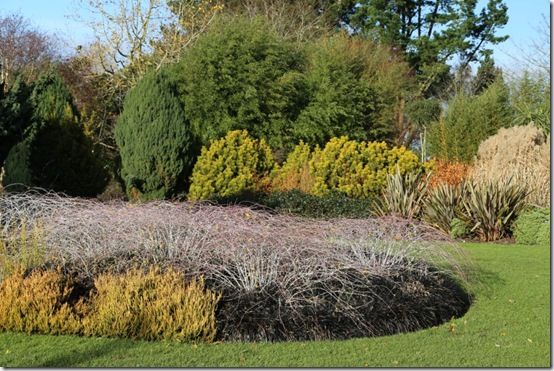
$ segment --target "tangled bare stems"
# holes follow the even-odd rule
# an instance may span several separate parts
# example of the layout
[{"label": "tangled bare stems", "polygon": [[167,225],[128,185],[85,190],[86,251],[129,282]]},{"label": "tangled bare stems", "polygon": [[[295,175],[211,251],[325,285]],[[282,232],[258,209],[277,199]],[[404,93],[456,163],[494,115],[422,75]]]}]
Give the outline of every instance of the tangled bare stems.
[{"label": "tangled bare stems", "polygon": [[[287,215],[276,215],[241,206],[215,206],[205,203],[183,203],[155,202],[136,205],[121,202],[109,203],[65,197],[54,194],[40,194],[30,193],[0,195],[0,237],[6,241],[15,240],[22,228],[42,228],[47,264],[60,265],[85,285],[101,272],[125,272],[132,266],[146,267],[153,265],[178,269],[189,277],[204,276],[208,287],[224,293],[217,312],[218,338],[230,340],[271,340],[340,338],[389,334],[402,331],[410,331],[438,324],[465,313],[470,303],[469,296],[461,286],[464,280],[460,250],[444,236],[425,226],[399,219],[339,219],[326,221],[305,219]],[[10,254],[18,254],[13,248]]]}]

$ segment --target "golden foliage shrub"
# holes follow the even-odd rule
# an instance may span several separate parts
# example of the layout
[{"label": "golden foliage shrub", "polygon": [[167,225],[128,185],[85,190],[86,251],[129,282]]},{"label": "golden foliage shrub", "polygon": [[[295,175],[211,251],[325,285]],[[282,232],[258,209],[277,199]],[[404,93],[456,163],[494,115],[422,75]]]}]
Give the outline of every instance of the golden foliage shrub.
[{"label": "golden foliage shrub", "polygon": [[389,149],[385,142],[358,142],[350,140],[345,136],[338,138],[332,138],[323,149],[316,147],[310,161],[310,169],[315,178],[313,193],[317,195],[324,195],[334,189],[354,198],[366,198],[380,193],[386,185],[387,174],[394,174],[398,170],[403,174],[420,169],[421,164],[417,155],[403,147],[394,147]]},{"label": "golden foliage shrub", "polygon": [[189,192],[189,200],[196,200],[208,199],[214,197],[225,197],[234,196],[246,191],[255,191],[266,186],[263,182],[274,168],[275,164],[271,149],[263,139],[252,139],[246,130],[238,130],[230,132],[223,138],[211,142],[209,147],[203,147],[200,155],[194,167],[191,178],[191,184]]},{"label": "golden foliage shrub", "polygon": [[471,166],[462,162],[448,161],[438,159],[433,162],[428,188],[432,189],[442,184],[447,184],[453,186],[461,184],[469,175],[471,171]]},{"label": "golden foliage shrub", "polygon": [[30,333],[57,334],[75,334],[80,332],[81,328],[80,320],[74,309],[69,303],[69,298],[72,291],[71,283],[67,281],[59,271],[51,271],[36,270],[26,277],[22,267],[17,267],[14,272],[0,283],[0,329],[5,330]]},{"label": "golden foliage shrub", "polygon": [[500,129],[497,134],[490,137],[480,144],[477,158],[471,178],[477,182],[487,182],[503,180],[513,177],[513,181],[524,186],[530,192],[525,202],[539,206],[546,207],[550,205],[550,149],[549,145],[550,139],[543,131],[531,125]]},{"label": "golden foliage shrub", "polygon": [[96,292],[90,297],[90,314],[83,319],[84,334],[91,336],[125,337],[150,340],[167,339],[186,341],[213,341],[216,334],[215,308],[221,296],[206,289],[202,278],[185,284],[184,274],[170,270],[162,273],[158,268],[152,268],[146,273],[137,269],[133,269],[123,275],[101,275],[95,281]]},{"label": "golden foliage shrub", "polygon": [[282,167],[276,169],[272,175],[273,190],[286,191],[293,189],[298,189],[306,193],[323,196],[332,191],[339,191],[353,198],[367,198],[378,194],[384,189],[388,174],[395,174],[398,168],[402,175],[412,171],[423,169],[417,155],[403,147],[397,147],[389,148],[385,142],[358,142],[343,136],[338,138],[333,138],[322,148],[317,147],[311,152],[309,145],[301,142],[289,155]]}]

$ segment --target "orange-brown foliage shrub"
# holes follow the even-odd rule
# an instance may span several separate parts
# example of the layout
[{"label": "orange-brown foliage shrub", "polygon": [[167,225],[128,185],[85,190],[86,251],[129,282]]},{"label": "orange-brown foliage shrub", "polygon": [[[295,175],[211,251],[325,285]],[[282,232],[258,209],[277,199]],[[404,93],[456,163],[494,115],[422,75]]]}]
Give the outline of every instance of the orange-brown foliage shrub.
[{"label": "orange-brown foliage shrub", "polygon": [[469,175],[472,168],[470,165],[460,162],[452,162],[436,159],[431,167],[432,171],[429,181],[428,187],[432,189],[441,184],[448,184],[454,186],[462,183]]}]

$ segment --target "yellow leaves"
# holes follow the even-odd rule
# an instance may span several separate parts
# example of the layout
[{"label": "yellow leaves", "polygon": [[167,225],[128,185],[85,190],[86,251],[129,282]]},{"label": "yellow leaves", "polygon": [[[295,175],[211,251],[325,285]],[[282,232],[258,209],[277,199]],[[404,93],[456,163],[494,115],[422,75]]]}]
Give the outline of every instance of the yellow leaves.
[{"label": "yellow leaves", "polygon": [[98,292],[91,298],[90,315],[83,319],[84,334],[88,335],[129,337],[152,340],[159,339],[170,339],[184,341],[193,341],[197,340],[212,341],[216,335],[215,308],[221,296],[206,289],[203,278],[186,283],[183,274],[170,270],[162,273],[158,268],[152,268],[147,273],[134,269],[121,276],[105,275],[99,277],[94,281]]},{"label": "yellow leaves", "polygon": [[147,273],[134,269],[123,275],[102,275],[95,280],[96,292],[89,298],[70,305],[69,300],[72,290],[71,282],[65,280],[60,271],[35,271],[26,277],[22,268],[18,270],[3,281],[0,287],[0,329],[30,333],[35,332],[50,334],[80,334],[102,336],[119,336],[146,339],[169,339],[189,341],[213,341],[216,333],[215,308],[221,296],[206,289],[203,278],[186,282],[183,274],[170,270],[162,273],[159,268],[152,268]]},{"label": "yellow leaves", "polygon": [[189,199],[194,200],[206,199],[216,196],[224,197],[236,195],[245,191],[256,190],[258,186],[257,181],[268,176],[275,165],[271,150],[265,141],[250,138],[246,130],[230,131],[224,138],[213,141],[208,148],[204,147],[193,170],[189,195]]},{"label": "yellow leaves", "polygon": [[[383,142],[356,142],[343,136],[338,138],[332,138],[323,149],[316,147],[310,154],[310,147],[301,142],[291,153],[282,168],[274,174],[274,187],[281,190],[296,188],[308,193],[322,196],[332,190],[336,190],[346,193],[349,197],[365,198],[381,191],[385,184],[387,174],[396,171],[397,165],[402,173],[421,167],[417,155],[403,147],[395,147],[391,149]],[[289,182],[284,181],[289,178]]]}]

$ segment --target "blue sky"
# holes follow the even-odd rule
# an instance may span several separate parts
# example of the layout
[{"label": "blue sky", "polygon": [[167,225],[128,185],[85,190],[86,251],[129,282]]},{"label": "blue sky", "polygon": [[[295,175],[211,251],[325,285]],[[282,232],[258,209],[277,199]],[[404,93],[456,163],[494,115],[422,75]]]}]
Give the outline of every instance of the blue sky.
[{"label": "blue sky", "polygon": [[[84,25],[73,18],[77,14],[85,19],[89,15],[78,0],[0,0],[0,15],[12,13],[18,13],[31,20],[33,24],[45,31],[59,34],[62,38],[66,40],[68,45],[74,46],[80,44],[85,44],[92,39],[91,31]],[[494,47],[494,57],[498,65],[504,68],[510,69],[514,67],[514,61],[509,55],[519,56],[526,47],[530,44],[530,40],[539,38],[536,29],[542,21],[543,14],[549,23],[549,0],[504,0],[508,7],[509,20],[507,25],[501,30],[500,35],[509,34],[510,38],[505,42]],[[480,7],[486,4],[487,0],[479,0]]]}]

